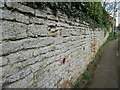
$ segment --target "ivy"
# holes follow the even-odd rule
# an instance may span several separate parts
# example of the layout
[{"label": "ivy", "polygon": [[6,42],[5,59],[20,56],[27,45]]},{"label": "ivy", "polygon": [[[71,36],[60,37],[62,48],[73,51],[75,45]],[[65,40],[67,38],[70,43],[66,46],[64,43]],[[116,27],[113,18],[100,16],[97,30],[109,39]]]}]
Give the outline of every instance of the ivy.
[{"label": "ivy", "polygon": [[52,11],[54,15],[56,15],[58,10],[62,13],[65,13],[66,14],[68,18],[79,18],[81,20],[85,20],[85,21],[90,23],[92,25],[90,26],[96,27],[107,28],[107,30],[110,26],[111,25],[108,20],[109,19],[109,15],[106,11],[104,7],[103,8],[101,2],[37,2],[34,4],[38,7],[36,8],[42,8],[49,7]]}]

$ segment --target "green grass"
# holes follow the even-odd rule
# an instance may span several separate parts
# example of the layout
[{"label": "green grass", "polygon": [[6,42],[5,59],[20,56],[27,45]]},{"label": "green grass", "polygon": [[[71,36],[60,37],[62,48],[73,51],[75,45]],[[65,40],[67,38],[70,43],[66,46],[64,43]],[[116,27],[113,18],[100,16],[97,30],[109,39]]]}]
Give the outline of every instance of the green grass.
[{"label": "green grass", "polygon": [[114,40],[118,38],[118,34],[113,32],[111,32],[110,31],[109,36],[107,40],[108,41]]},{"label": "green grass", "polygon": [[82,79],[85,80],[92,80],[92,79],[88,72],[83,72],[85,73],[81,76],[83,76]]},{"label": "green grass", "polygon": [[72,87],[75,88],[81,88],[81,85],[85,85],[83,84],[90,80],[92,80],[92,78],[87,71],[82,74],[82,79],[81,79]]},{"label": "green grass", "polygon": [[73,87],[74,88],[80,88],[81,87],[80,84],[81,86],[80,82],[80,81],[76,83]]}]

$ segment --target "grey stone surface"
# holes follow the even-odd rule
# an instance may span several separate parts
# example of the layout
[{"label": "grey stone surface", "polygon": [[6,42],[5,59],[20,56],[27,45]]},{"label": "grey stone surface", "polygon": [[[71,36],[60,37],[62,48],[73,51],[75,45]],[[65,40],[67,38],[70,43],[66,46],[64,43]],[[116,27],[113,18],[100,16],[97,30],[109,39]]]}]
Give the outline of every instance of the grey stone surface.
[{"label": "grey stone surface", "polygon": [[21,23],[19,23],[8,21],[2,21],[1,26],[2,24],[2,38],[5,39],[16,39],[23,38],[27,37],[26,30],[27,30],[27,26]]},{"label": "grey stone surface", "polygon": [[0,0],[0,7],[4,7],[4,2],[1,2]]},{"label": "grey stone surface", "polygon": [[[31,39],[25,39],[17,41],[7,42],[2,44],[3,50],[3,54],[9,54],[9,53],[17,51],[23,49],[31,48],[35,48],[41,46],[43,46],[42,43],[40,43],[43,39],[44,38],[37,39],[39,38],[35,39],[37,38],[33,38]],[[47,41],[47,43],[48,43],[48,42]]]},{"label": "grey stone surface", "polygon": [[33,76],[32,72],[31,74],[20,80],[13,83],[10,83],[12,84],[5,86],[8,88],[31,88],[27,86],[31,85],[30,84],[34,83]]},{"label": "grey stone surface", "polygon": [[7,65],[9,61],[7,60],[9,59],[4,59],[4,57],[0,57],[0,67],[3,66]]},{"label": "grey stone surface", "polygon": [[30,68],[25,68],[25,69],[16,74],[15,74],[11,76],[6,79],[6,82],[10,82],[8,83],[13,82],[14,82],[23,78],[27,76],[32,72]]},{"label": "grey stone surface", "polygon": [[46,26],[44,25],[38,25],[32,24],[27,27],[29,27],[28,32],[27,31],[28,36],[35,36],[33,37],[42,36],[47,36],[48,30]]},{"label": "grey stone surface", "polygon": [[70,36],[70,34],[69,30],[65,29],[63,30],[61,30],[61,36],[66,37]]},{"label": "grey stone surface", "polygon": [[43,18],[47,17],[47,14],[41,10],[39,10],[35,9],[35,16],[43,17]]},{"label": "grey stone surface", "polygon": [[31,24],[32,22],[34,24],[35,23],[43,25],[45,22],[45,20],[40,18],[34,17],[30,17],[29,19]]},{"label": "grey stone surface", "polygon": [[23,67],[34,64],[37,62],[39,62],[45,59],[45,56],[41,55],[35,57],[33,57],[28,60],[27,60],[23,62],[21,62],[21,66]]},{"label": "grey stone surface", "polygon": [[[4,83],[6,87],[11,88],[15,87],[16,88],[33,88],[38,87],[38,88],[42,87],[45,88],[52,87],[50,88],[58,87],[62,87],[62,85],[67,82],[65,81],[75,82],[78,75],[82,75],[82,74],[85,70],[88,64],[92,59],[95,55],[90,51],[93,50],[92,45],[96,44],[96,51],[98,50],[100,46],[104,43],[107,38],[109,34],[107,33],[105,38],[103,30],[99,31],[99,27],[94,31],[88,26],[89,24],[84,21],[83,21],[82,25],[77,18],[75,21],[74,18],[69,19],[65,16],[67,15],[62,14],[59,12],[57,16],[52,15],[51,10],[47,8],[43,10],[34,9],[28,6],[27,7],[25,3],[21,4],[16,2],[6,2],[7,7],[11,8],[11,10],[15,10],[15,12],[11,12],[10,10],[5,9],[1,10],[4,15],[4,19],[7,19],[5,20],[1,20],[1,23],[2,29],[0,32],[1,35],[0,40],[1,38],[0,45],[0,70],[2,67],[2,76],[0,72],[0,74],[3,79],[0,83]],[[1,7],[6,7],[2,5],[0,3]],[[70,87],[69,84],[68,86],[64,86],[66,87]],[[1,18],[3,18],[2,15]]]},{"label": "grey stone surface", "polygon": [[28,6],[26,6],[16,2],[6,2],[6,4],[8,7],[15,8],[23,12],[28,12],[34,14],[35,14],[35,10],[32,8]]},{"label": "grey stone surface", "polygon": [[29,17],[23,14],[19,13],[15,13],[14,15],[17,22],[18,21],[24,23],[29,24]]},{"label": "grey stone surface", "polygon": [[14,15],[10,12],[12,11],[7,10],[4,10],[0,9],[0,13],[2,14],[2,17],[0,17],[2,20],[2,18],[6,19],[10,19],[11,20],[15,19]]}]

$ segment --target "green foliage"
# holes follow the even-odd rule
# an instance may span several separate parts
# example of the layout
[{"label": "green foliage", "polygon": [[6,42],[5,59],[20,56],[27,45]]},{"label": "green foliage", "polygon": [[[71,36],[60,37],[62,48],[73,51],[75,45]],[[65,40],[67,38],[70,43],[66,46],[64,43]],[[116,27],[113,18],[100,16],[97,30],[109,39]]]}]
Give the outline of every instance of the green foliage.
[{"label": "green foliage", "polygon": [[81,88],[84,84],[88,83],[86,82],[92,80],[92,78],[87,71],[86,72],[85,71],[83,75],[82,73],[82,79],[81,79],[78,81],[76,83],[73,87],[74,88]]},{"label": "green foliage", "polygon": [[120,23],[117,28],[118,28],[119,32],[120,30]]},{"label": "green foliage", "polygon": [[80,84],[81,86],[80,81],[76,83],[73,87],[74,88],[80,88]]},{"label": "green foliage", "polygon": [[88,72],[85,72],[83,75],[82,79],[85,80],[91,80],[92,79],[89,74]]},{"label": "green foliage", "polygon": [[110,25],[112,25],[108,22],[109,16],[109,15],[106,11],[104,7],[103,8],[101,2],[35,2],[34,4],[37,8],[41,9],[42,8],[48,7],[51,8],[52,11],[54,15],[56,15],[58,10],[62,13],[65,13],[68,17],[69,18],[73,18],[71,17],[76,18],[76,17],[79,18],[80,20],[84,20],[83,19],[87,22],[91,24],[89,25],[95,27],[100,27],[109,29]]},{"label": "green foliage", "polygon": [[118,38],[118,34],[114,32],[110,32],[109,35],[108,39],[106,40],[109,41],[114,40]]}]

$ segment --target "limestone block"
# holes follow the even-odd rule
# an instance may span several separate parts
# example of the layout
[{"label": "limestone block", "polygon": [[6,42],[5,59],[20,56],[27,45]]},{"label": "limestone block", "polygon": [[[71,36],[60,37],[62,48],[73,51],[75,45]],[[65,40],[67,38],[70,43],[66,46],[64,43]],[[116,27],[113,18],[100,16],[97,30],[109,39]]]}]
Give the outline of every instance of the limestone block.
[{"label": "limestone block", "polygon": [[34,24],[35,23],[43,25],[45,22],[45,20],[40,18],[34,17],[30,17],[29,19],[31,24],[32,22]]},{"label": "limestone block", "polygon": [[41,55],[31,58],[30,59],[23,62],[21,62],[21,66],[23,67],[34,64],[37,62],[39,62],[45,59],[45,56]]},{"label": "limestone block", "polygon": [[33,76],[33,74],[31,74],[29,75],[23,79],[20,80],[15,82],[8,85],[7,84],[7,88],[27,88],[30,84],[34,83]]},{"label": "limestone block", "polygon": [[70,36],[70,32],[68,30],[64,29],[65,30],[61,30],[61,36],[66,37]]},{"label": "limestone block", "polygon": [[36,36],[34,37],[41,36],[46,36],[48,32],[48,30],[46,26],[44,25],[38,25],[33,24],[29,25],[28,33],[27,31],[28,36]]},{"label": "limestone block", "polygon": [[50,51],[52,52],[49,52],[44,55],[45,57],[46,58],[54,56],[55,52],[54,54],[54,51]]},{"label": "limestone block", "polygon": [[79,36],[80,35],[80,31],[76,30],[72,30],[71,29],[70,34],[74,36]]},{"label": "limestone block", "polygon": [[43,18],[47,17],[47,15],[44,11],[35,9],[35,16],[42,17]]},{"label": "limestone block", "polygon": [[21,71],[11,76],[6,79],[6,82],[10,82],[8,83],[13,82],[14,82],[23,78],[27,76],[31,73],[31,69],[30,68],[26,68]]},{"label": "limestone block", "polygon": [[27,26],[23,24],[14,22],[6,21],[2,21],[1,26],[2,24],[2,38],[5,39],[16,39],[23,38],[27,37],[26,30],[27,30]]},{"label": "limestone block", "polygon": [[32,39],[26,39],[17,41],[7,42],[2,44],[3,50],[3,54],[8,54],[8,53],[17,51],[23,49],[30,48],[34,48],[40,46],[41,46],[43,45],[39,42],[43,40],[43,38],[38,38],[40,39],[36,38],[38,39],[34,38],[30,38]]},{"label": "limestone block", "polygon": [[0,8],[4,7],[4,2],[0,2]]},{"label": "limestone block", "polygon": [[62,22],[57,22],[57,26],[60,27],[64,27],[64,23]]},{"label": "limestone block", "polygon": [[[0,14],[1,12],[0,18],[3,19],[3,18],[6,19],[11,20],[15,19],[15,18],[11,11],[7,10],[0,9]],[[2,16],[1,17],[1,15],[2,15]]]},{"label": "limestone block", "polygon": [[37,71],[42,69],[42,63],[40,62],[38,62],[32,65],[30,65],[31,69],[33,73]]},{"label": "limestone block", "polygon": [[33,55],[34,51],[36,51],[36,49],[31,49],[29,50],[21,51],[7,55],[8,56],[3,56],[4,61],[9,60],[10,65],[11,64],[16,63],[27,60],[28,59],[32,57],[33,57],[34,53]]},{"label": "limestone block", "polygon": [[3,53],[3,48],[1,43],[0,46],[0,57]]},{"label": "limestone block", "polygon": [[8,62],[8,59],[4,59],[4,57],[0,57],[0,67],[8,64],[9,60]]},{"label": "limestone block", "polygon": [[16,2],[6,2],[7,7],[15,8],[23,12],[29,12],[30,13],[35,14],[35,10],[30,7],[26,6]]},{"label": "limestone block", "polygon": [[15,13],[14,13],[16,21],[18,21],[24,23],[29,24],[29,17],[23,14],[17,12]]},{"label": "limestone block", "polygon": [[47,15],[47,18],[52,20],[56,20],[55,16],[53,15]]},{"label": "limestone block", "polygon": [[57,45],[62,43],[63,41],[63,37],[58,36],[58,38],[57,36],[54,40],[54,44]]},{"label": "limestone block", "polygon": [[54,21],[47,20],[46,23],[49,27],[55,27],[56,26],[56,22]]},{"label": "limestone block", "polygon": [[55,46],[53,45],[49,45],[51,46],[42,47],[38,49],[35,49],[33,53],[33,57],[34,56],[45,54],[48,52],[53,51],[55,50]]}]

